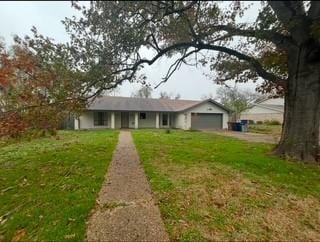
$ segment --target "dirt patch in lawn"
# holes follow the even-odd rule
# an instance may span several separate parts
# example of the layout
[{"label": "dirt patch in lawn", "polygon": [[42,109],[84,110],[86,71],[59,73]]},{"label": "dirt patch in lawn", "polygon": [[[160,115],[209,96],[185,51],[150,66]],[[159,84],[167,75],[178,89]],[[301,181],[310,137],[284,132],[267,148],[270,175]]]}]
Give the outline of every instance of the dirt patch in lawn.
[{"label": "dirt patch in lawn", "polygon": [[207,130],[204,132],[210,132],[225,136],[232,137],[251,142],[265,143],[274,144],[278,143],[279,139],[280,139],[280,135],[276,134],[264,134],[258,133],[244,132],[240,132],[224,130]]},{"label": "dirt patch in lawn", "polygon": [[313,196],[299,197],[279,188],[268,185],[264,185],[256,181],[248,179],[235,170],[223,165],[188,167],[180,166],[159,161],[153,162],[154,168],[160,174],[171,181],[173,189],[156,193],[160,202],[160,208],[171,239],[176,240],[184,239],[199,240],[225,240],[250,241],[257,240],[320,241],[320,201]]}]

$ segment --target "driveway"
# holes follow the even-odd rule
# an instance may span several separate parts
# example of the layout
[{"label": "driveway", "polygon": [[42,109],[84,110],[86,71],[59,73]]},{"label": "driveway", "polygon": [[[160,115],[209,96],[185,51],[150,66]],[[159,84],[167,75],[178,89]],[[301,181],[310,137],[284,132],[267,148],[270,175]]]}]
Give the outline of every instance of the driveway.
[{"label": "driveway", "polygon": [[204,132],[214,133],[225,136],[232,137],[247,141],[252,142],[266,143],[273,144],[277,144],[280,138],[280,136],[276,135],[263,134],[246,132],[240,132],[225,130],[204,130]]}]

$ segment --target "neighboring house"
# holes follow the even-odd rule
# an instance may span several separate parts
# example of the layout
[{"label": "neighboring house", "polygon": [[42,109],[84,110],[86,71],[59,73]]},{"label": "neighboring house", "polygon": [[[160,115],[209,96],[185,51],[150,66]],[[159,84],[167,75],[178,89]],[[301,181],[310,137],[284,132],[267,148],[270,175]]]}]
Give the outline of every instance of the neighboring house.
[{"label": "neighboring house", "polygon": [[127,128],[167,128],[194,129],[226,129],[228,125],[230,110],[218,103],[210,99],[202,101],[182,100],[156,99],[120,97],[108,96],[104,96],[96,99],[78,119],[75,119],[75,129],[112,128],[110,129]]},{"label": "neighboring house", "polygon": [[257,103],[254,103],[252,107],[248,109],[241,113],[240,119],[252,120],[256,122],[258,121],[275,120],[279,121],[281,123],[283,122],[284,106],[284,99],[282,98],[272,98],[270,99],[266,99]]}]

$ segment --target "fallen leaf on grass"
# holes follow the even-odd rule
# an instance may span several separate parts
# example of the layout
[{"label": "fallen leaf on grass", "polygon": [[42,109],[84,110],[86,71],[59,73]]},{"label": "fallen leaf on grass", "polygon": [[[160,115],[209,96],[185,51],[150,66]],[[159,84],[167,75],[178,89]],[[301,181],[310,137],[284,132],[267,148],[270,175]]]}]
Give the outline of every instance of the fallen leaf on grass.
[{"label": "fallen leaf on grass", "polygon": [[14,236],[13,237],[11,241],[13,242],[17,242],[21,241],[26,234],[26,230],[25,229],[21,229],[16,231]]}]

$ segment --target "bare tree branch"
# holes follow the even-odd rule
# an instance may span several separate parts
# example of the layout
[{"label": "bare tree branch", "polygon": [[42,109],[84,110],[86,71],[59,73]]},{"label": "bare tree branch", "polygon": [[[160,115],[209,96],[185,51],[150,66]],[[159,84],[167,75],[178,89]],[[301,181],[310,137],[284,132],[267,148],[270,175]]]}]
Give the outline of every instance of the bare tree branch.
[{"label": "bare tree branch", "polygon": [[263,78],[272,82],[282,81],[286,81],[284,79],[266,71],[260,63],[254,58],[244,54],[232,49],[222,46],[213,45],[207,44],[198,44],[197,48],[204,49],[213,50],[223,52],[236,57],[240,60],[243,60],[248,62],[257,73],[257,74]]},{"label": "bare tree branch", "polygon": [[145,63],[151,65],[162,56],[169,52],[180,49],[185,48],[193,47],[197,49],[196,53],[201,50],[211,50],[223,52],[236,57],[240,60],[246,61],[250,64],[254,71],[256,71],[259,76],[263,78],[272,82],[279,82],[277,81],[285,82],[286,80],[269,72],[267,72],[259,62],[254,58],[227,47],[208,44],[191,42],[187,42],[183,43],[179,43],[168,47],[164,49],[151,59],[152,60],[143,59],[135,63],[132,67],[127,69],[133,71],[128,79],[132,78],[138,69],[139,66]]},{"label": "bare tree branch", "polygon": [[[250,56],[244,54],[232,49],[222,46],[201,43],[190,42],[180,43],[170,46],[166,48],[161,51],[151,59],[143,59],[137,62],[131,67],[124,70],[132,71],[129,77],[124,77],[122,81],[126,80],[130,80],[135,74],[140,66],[144,64],[151,65],[162,56],[169,52],[174,51],[181,49],[186,49],[190,47],[193,47],[197,49],[196,53],[201,50],[211,50],[223,52],[236,57],[240,60],[246,61],[250,64],[254,71],[256,71],[259,76],[263,78],[272,82],[279,82],[277,81],[285,82],[285,79],[284,79],[266,71],[260,63],[254,58]],[[114,74],[120,73],[122,70],[117,70]],[[168,80],[160,82],[162,83]]]},{"label": "bare tree branch", "polygon": [[182,57],[177,59],[169,68],[166,75],[161,82],[158,83],[155,87],[155,89],[159,87],[162,84],[168,81],[175,71],[179,69],[180,68],[182,63],[186,64],[185,59],[191,55],[201,50],[196,49],[192,51],[191,51],[188,53],[183,54],[183,56]]},{"label": "bare tree branch", "polygon": [[253,37],[257,37],[257,38],[266,40],[271,41],[278,46],[282,48],[284,48],[288,47],[288,45],[294,44],[294,42],[291,37],[287,36],[284,35],[271,30],[260,30],[242,29],[226,25],[217,25],[210,27],[216,30],[219,30],[228,32],[229,36],[236,36]]},{"label": "bare tree branch", "polygon": [[[111,75],[116,75],[125,72],[129,71],[130,75],[125,75],[120,79],[118,80],[112,85],[102,89],[106,90],[111,89],[122,83],[124,81],[133,79],[139,68],[144,64],[152,65],[156,61],[161,57],[170,52],[188,48],[193,47],[197,49],[184,55],[175,62],[169,69],[166,76],[155,88],[156,88],[163,83],[167,82],[168,80],[177,69],[183,60],[192,54],[200,51],[201,50],[210,50],[222,52],[236,57],[240,60],[248,62],[253,69],[261,77],[272,82],[284,82],[287,81],[271,73],[266,71],[260,63],[254,58],[227,47],[201,43],[191,42],[184,42],[175,44],[163,49],[156,54],[152,59],[141,59],[136,62],[130,67],[114,71]],[[95,81],[91,86],[91,87],[95,85]],[[90,97],[96,96],[95,94]],[[103,79],[98,81],[103,81]]]}]

